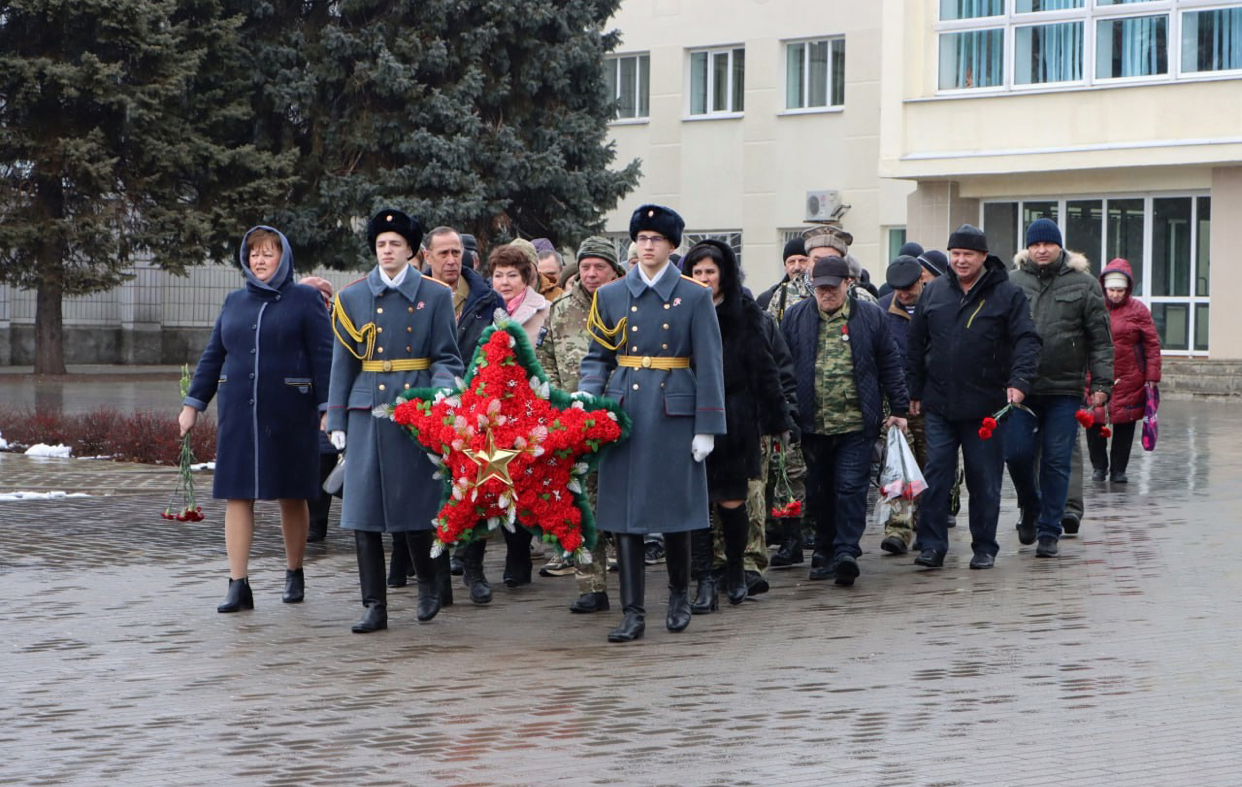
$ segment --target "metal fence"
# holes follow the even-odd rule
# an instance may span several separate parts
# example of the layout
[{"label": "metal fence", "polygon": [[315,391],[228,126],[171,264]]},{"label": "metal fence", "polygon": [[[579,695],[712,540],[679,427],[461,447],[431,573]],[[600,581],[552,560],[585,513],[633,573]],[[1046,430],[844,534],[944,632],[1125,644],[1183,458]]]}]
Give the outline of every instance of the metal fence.
[{"label": "metal fence", "polygon": [[[66,327],[115,326],[130,323],[155,323],[167,328],[211,328],[228,293],[244,286],[244,278],[236,267],[225,265],[210,265],[191,268],[186,276],[177,276],[145,263],[139,263],[126,272],[134,277],[116,289],[86,296],[64,298],[63,319]],[[0,320],[7,318],[11,325],[34,325],[37,293],[0,285]],[[314,275],[329,280],[337,290],[361,277],[363,272],[316,269],[310,271],[296,271],[297,276]]]}]

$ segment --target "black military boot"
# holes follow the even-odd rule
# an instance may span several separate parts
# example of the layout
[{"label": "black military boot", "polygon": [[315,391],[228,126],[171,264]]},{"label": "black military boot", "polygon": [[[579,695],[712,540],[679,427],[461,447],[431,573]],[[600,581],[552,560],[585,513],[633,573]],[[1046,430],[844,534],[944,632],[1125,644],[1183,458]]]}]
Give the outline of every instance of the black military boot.
[{"label": "black military boot", "polygon": [[[438,577],[441,562],[430,554],[434,536],[432,530],[410,531],[408,538],[411,559],[414,564],[418,587],[418,596],[416,610],[416,619],[420,622],[427,622],[434,618],[442,608],[442,602],[440,594],[441,583]],[[447,560],[444,566],[447,570]]]},{"label": "black military boot", "polygon": [[688,626],[691,616],[691,609],[688,595],[691,566],[691,535],[689,531],[665,534],[666,566],[669,582],[669,597],[666,622],[667,629],[671,632],[681,632]]},{"label": "black military boot", "polygon": [[780,529],[783,535],[779,549],[770,560],[770,566],[775,568],[796,565],[804,562],[801,534],[802,524],[799,519],[778,519]]},{"label": "black military boot", "polygon": [[385,569],[385,559],[382,533],[354,530],[358,563],[361,594],[365,610],[363,614],[353,625],[351,630],[355,633],[369,633],[387,628]]},{"label": "black military boot", "polygon": [[394,532],[391,537],[392,541],[392,550],[387,583],[387,587],[405,587],[408,583],[408,577],[413,571],[407,539],[407,534],[403,532]]},{"label": "black military boot", "polygon": [[741,505],[734,508],[717,507],[725,544],[726,562],[724,573],[724,584],[726,595],[731,605],[741,604],[746,598],[748,594],[743,562],[749,527],[749,522],[745,506]]},{"label": "black military boot", "polygon": [[623,604],[624,618],[620,625],[608,633],[608,642],[627,642],[642,638],[645,630],[644,588],[646,567],[643,536],[631,534],[616,534],[620,596]]},{"label": "black military boot", "polygon": [[696,596],[691,606],[691,613],[696,614],[707,614],[718,610],[718,578],[712,567],[713,560],[712,533],[710,528],[691,531],[692,577],[697,581]]},{"label": "black military boot", "polygon": [[531,583],[533,567],[530,551],[530,547],[533,537],[532,533],[524,528],[516,526],[514,533],[502,528],[507,550],[502,580],[506,587],[513,588]]},{"label": "black military boot", "polygon": [[461,552],[460,557],[463,564],[463,583],[468,588],[471,600],[474,604],[485,605],[492,601],[493,595],[490,585],[484,573],[483,564],[487,541],[479,539],[469,542]]},{"label": "black military boot", "polygon": [[236,579],[230,577],[225,599],[217,607],[218,613],[232,613],[243,609],[250,610],[254,608],[253,596],[247,577]]},{"label": "black military boot", "polygon": [[442,608],[452,606],[454,602],[452,587],[451,567],[449,551],[446,547],[436,559],[436,576]]}]

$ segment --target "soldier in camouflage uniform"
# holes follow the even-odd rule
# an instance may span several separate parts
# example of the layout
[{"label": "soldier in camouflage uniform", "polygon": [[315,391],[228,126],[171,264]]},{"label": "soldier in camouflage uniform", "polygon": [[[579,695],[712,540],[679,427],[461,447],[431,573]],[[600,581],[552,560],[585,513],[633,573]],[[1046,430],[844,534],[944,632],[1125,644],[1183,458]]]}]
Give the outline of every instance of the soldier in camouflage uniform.
[{"label": "soldier in camouflage uniform", "polygon": [[[623,275],[613,243],[605,238],[594,236],[583,241],[576,255],[578,273],[568,280],[566,292],[551,304],[548,316],[538,338],[536,356],[553,386],[571,392],[578,390],[581,364],[589,349],[592,340],[586,329],[595,289]],[[590,564],[573,567],[580,596],[569,608],[574,613],[590,613],[610,609],[606,589],[607,570],[604,533],[600,533]],[[586,480],[587,494],[593,509],[596,503],[597,477],[593,472]]]}]

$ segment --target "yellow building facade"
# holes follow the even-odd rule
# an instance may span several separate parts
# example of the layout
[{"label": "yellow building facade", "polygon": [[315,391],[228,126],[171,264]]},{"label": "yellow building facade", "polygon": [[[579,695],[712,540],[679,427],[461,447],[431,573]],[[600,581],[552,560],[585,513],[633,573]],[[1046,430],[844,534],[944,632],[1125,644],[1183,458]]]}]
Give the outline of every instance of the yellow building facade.
[{"label": "yellow building facade", "polygon": [[951,230],[963,221],[982,226],[998,256],[1011,258],[1031,221],[1045,216],[1059,223],[1067,247],[1084,253],[1096,268],[1114,257],[1126,257],[1136,272],[1136,294],[1151,307],[1168,354],[1242,359],[1242,311],[1210,305],[1231,291],[1233,250],[1242,244],[1242,3],[1198,0],[881,0],[873,2],[626,0],[614,21],[624,38],[616,59],[639,53],[648,56],[646,77],[638,66],[631,81],[619,62],[614,84],[620,95],[648,80],[647,103],[611,127],[621,160],[643,158],[643,183],[608,219],[608,230],[623,234],[629,211],[642,201],[663,201],[678,208],[696,233],[733,233],[756,291],[779,277],[779,249],[788,231],[805,223],[808,192],[831,189],[849,209],[842,221],[857,237],[853,250],[878,280],[901,237],[940,249]]}]

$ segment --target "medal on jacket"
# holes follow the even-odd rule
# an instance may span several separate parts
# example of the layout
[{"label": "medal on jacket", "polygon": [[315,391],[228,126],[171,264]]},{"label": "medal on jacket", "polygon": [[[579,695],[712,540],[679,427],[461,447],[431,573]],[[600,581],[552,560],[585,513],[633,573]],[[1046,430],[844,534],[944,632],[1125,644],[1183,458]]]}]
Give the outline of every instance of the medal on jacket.
[{"label": "medal on jacket", "polygon": [[850,342],[848,323],[842,327],[841,341],[846,342]]}]

